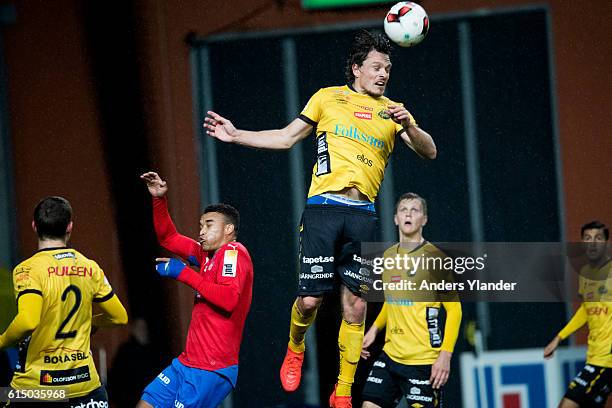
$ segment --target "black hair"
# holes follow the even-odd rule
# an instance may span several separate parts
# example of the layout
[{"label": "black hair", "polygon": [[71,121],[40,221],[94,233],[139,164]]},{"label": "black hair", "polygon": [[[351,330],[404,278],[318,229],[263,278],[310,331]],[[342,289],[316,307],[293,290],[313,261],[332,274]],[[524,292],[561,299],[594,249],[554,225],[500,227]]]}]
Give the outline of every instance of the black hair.
[{"label": "black hair", "polygon": [[427,207],[427,202],[424,198],[417,194],[412,192],[408,192],[403,194],[402,194],[398,199],[395,204],[394,213],[397,213],[397,210],[401,201],[406,200],[410,200],[415,199],[420,201],[422,205],[424,215],[427,215],[428,212]]},{"label": "black hair", "polygon": [[353,83],[355,79],[352,68],[354,64],[361,66],[371,51],[375,50],[383,54],[391,56],[391,45],[386,36],[380,33],[372,32],[365,30],[361,30],[356,34],[347,60],[345,72],[346,79],[349,84]]},{"label": "black hair", "polygon": [[56,196],[51,196],[45,198],[38,203],[34,211],[34,223],[36,227],[38,237],[42,239],[45,238],[65,238],[68,226],[72,219],[72,209],[70,203],[65,198]]},{"label": "black hair", "polygon": [[225,217],[226,223],[234,225],[234,233],[237,237],[239,231],[240,223],[240,216],[238,210],[232,206],[228,204],[222,203],[208,205],[204,210],[204,214],[212,212],[216,212],[221,214]]},{"label": "black hair", "polygon": [[603,229],[604,234],[606,241],[609,239],[609,230],[607,226],[601,222],[597,220],[595,220],[585,224],[581,227],[581,238],[584,234],[585,230],[592,229]]}]

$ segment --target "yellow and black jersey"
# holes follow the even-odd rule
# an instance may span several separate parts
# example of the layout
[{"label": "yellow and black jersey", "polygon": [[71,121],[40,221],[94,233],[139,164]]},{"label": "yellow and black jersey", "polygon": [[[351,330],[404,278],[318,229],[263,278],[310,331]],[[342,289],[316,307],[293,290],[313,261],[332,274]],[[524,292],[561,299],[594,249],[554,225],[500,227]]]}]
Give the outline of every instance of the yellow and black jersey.
[{"label": "yellow and black jersey", "polygon": [[302,120],[316,127],[317,160],[314,166],[308,197],[328,192],[338,191],[348,187],[356,187],[373,202],[378,193],[389,157],[394,147],[396,135],[403,130],[402,126],[394,122],[385,111],[391,105],[402,105],[383,96],[377,98],[356,92],[351,86],[338,86],[321,89],[312,96],[300,116]]},{"label": "yellow and black jersey", "polygon": [[612,261],[608,261],[606,264],[599,268],[595,268],[589,265],[584,266],[580,272],[579,293],[584,301],[581,307],[585,310],[589,333],[588,340],[587,363],[603,367],[612,368]]},{"label": "yellow and black jersey", "polygon": [[59,248],[40,251],[17,266],[13,272],[13,281],[16,299],[25,294],[36,294],[42,296],[43,302],[39,326],[19,345],[19,359],[11,385],[15,388],[65,388],[70,398],[86,395],[101,385],[90,351],[90,336],[92,317],[92,302],[104,302],[113,297],[114,293],[102,270],[97,263],[87,258],[74,249],[66,248]]},{"label": "yellow and black jersey", "polygon": [[[442,259],[446,256],[431,243],[425,242],[417,247],[406,248],[396,244],[383,253],[385,258],[394,258],[405,255],[422,260],[421,265],[409,270],[392,268],[384,270],[382,278],[383,283],[415,282],[414,290],[385,290],[385,302],[375,324],[381,330],[386,324],[384,351],[393,360],[404,365],[428,365],[434,363],[441,350],[452,352],[457,338],[461,319],[461,308],[456,292],[451,290],[437,291],[420,290],[422,282],[433,283],[454,282],[450,273],[440,273],[429,270],[424,260]],[[446,323],[441,326],[442,306],[446,313]]]}]

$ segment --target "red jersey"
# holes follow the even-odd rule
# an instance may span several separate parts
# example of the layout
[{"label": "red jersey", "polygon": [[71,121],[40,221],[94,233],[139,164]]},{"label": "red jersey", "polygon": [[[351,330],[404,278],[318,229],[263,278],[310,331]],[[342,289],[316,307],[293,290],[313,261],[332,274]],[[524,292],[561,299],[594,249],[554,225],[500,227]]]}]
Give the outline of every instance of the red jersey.
[{"label": "red jersey", "polygon": [[185,350],[179,357],[180,362],[187,366],[213,371],[238,364],[239,350],[246,318],[251,305],[253,280],[253,267],[250,255],[245,247],[237,242],[231,242],[222,246],[209,259],[209,254],[203,250],[198,242],[178,233],[170,217],[165,198],[153,198],[153,217],[156,234],[161,245],[165,248],[186,260],[195,258],[201,266],[197,285],[188,284],[197,290],[189,328]]}]

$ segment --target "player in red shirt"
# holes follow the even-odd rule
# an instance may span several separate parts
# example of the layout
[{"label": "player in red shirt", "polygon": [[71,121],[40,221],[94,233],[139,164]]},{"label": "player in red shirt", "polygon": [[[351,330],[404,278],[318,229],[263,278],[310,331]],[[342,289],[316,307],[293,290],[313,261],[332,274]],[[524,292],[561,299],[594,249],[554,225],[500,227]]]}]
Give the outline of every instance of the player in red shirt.
[{"label": "player in red shirt", "polygon": [[157,238],[162,246],[195,266],[200,266],[200,271],[196,272],[178,259],[158,258],[159,263],[156,268],[160,275],[170,277],[189,285],[196,291],[185,351],[164,370],[145,389],[137,407],[217,407],[235,386],[238,372],[238,356],[244,326],[252,298],[253,271],[252,260],[246,248],[236,240],[239,226],[239,212],[228,204],[217,204],[206,207],[200,219],[199,241],[178,234],[169,214],[166,201],[167,184],[154,172],[147,172],[141,176],[153,198],[153,219]]}]

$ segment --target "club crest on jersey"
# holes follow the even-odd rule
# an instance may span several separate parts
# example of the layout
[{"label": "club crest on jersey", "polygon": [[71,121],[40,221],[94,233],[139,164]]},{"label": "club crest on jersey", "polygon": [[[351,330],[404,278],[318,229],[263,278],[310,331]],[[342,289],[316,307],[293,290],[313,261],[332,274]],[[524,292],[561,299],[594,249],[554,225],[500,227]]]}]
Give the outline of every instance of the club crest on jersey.
[{"label": "club crest on jersey", "polygon": [[237,266],[238,250],[226,250],[224,254],[223,264],[222,277],[235,277],[236,275]]},{"label": "club crest on jersey", "polygon": [[387,110],[382,110],[377,113],[377,114],[380,118],[385,119],[389,119],[392,117],[385,111]]}]

